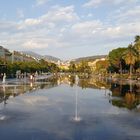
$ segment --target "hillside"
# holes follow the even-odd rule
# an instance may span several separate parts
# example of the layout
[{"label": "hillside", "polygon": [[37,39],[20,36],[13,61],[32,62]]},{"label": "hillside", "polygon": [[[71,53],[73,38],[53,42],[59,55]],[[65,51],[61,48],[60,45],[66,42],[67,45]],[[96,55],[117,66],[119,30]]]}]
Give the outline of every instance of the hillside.
[{"label": "hillside", "polygon": [[47,55],[41,55],[31,51],[23,51],[22,53],[29,55],[37,59],[44,59],[50,62],[55,62],[62,61],[58,58],[53,56]]},{"label": "hillside", "polygon": [[48,55],[44,55],[46,56],[43,56],[43,60],[44,59],[48,61],[57,62],[62,60],[58,58],[53,56]]},{"label": "hillside", "polygon": [[95,59],[99,59],[107,57],[107,55],[96,55],[96,56],[82,57],[76,59],[70,60],[76,63],[83,61],[94,61]]}]

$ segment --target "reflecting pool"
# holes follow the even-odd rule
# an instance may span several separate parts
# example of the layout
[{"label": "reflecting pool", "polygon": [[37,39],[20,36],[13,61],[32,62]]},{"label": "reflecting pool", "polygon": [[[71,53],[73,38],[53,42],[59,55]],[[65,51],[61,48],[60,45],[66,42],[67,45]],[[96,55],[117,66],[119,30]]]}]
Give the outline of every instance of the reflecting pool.
[{"label": "reflecting pool", "polygon": [[78,81],[76,81],[75,76],[69,75],[61,75],[61,76],[52,78],[52,77],[46,80],[39,80],[33,83],[25,82],[9,82],[6,84],[0,84],[0,140],[139,140],[140,138],[140,84],[134,84],[130,82],[107,80],[109,79],[93,78],[86,78],[80,77]]}]

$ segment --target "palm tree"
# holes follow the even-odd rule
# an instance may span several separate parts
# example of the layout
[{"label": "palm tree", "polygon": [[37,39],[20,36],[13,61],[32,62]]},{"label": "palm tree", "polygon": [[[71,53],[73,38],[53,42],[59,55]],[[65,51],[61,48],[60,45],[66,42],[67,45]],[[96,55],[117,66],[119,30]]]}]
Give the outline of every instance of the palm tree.
[{"label": "palm tree", "polygon": [[139,54],[137,50],[134,48],[132,44],[130,44],[124,54],[123,59],[125,60],[126,64],[130,65],[130,79],[132,76],[132,72],[133,66],[138,59]]},{"label": "palm tree", "polygon": [[138,43],[136,42],[140,41],[140,36],[138,35],[135,36],[135,41],[133,42]]},{"label": "palm tree", "polygon": [[134,48],[138,50],[140,54],[140,36],[138,34],[136,37],[135,35]]},{"label": "palm tree", "polygon": [[140,36],[138,35],[136,35],[135,38],[134,43],[134,47],[138,52],[139,53],[138,60],[138,65],[139,67],[138,68],[140,69]]}]

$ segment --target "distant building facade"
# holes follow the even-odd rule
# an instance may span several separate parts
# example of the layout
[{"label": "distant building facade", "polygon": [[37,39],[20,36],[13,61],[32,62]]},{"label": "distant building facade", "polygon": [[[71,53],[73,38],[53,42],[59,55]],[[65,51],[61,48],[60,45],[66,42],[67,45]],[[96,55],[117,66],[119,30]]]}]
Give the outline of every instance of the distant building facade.
[{"label": "distant building facade", "polygon": [[65,70],[69,70],[70,62],[70,61],[61,62],[63,61],[60,62],[60,61],[56,64],[58,65],[60,69]]},{"label": "distant building facade", "polygon": [[4,63],[8,62],[8,61],[13,63],[14,62],[30,62],[35,61],[37,60],[33,57],[29,55],[24,54],[20,52],[16,51],[11,52],[7,49],[1,46],[0,47],[0,58]]},{"label": "distant building facade", "polygon": [[11,59],[12,63],[15,62],[27,62],[36,61],[36,59],[30,56],[17,51],[13,51],[12,54],[12,58]]},{"label": "distant building facade", "polygon": [[0,59],[4,61],[4,62],[11,61],[11,57],[12,53],[7,49],[1,46],[0,47]]}]

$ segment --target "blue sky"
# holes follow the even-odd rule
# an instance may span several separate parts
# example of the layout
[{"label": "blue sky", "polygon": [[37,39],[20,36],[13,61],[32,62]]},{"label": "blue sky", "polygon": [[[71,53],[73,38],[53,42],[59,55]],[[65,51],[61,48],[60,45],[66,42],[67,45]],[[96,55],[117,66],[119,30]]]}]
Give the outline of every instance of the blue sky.
[{"label": "blue sky", "polygon": [[140,0],[0,0],[0,45],[5,47],[11,50],[28,51],[33,51],[40,54],[46,55],[50,55],[58,57],[65,60],[70,59],[86,56],[99,55],[106,54],[113,49],[119,47],[127,47],[129,43],[133,42],[134,36],[140,34]]}]

